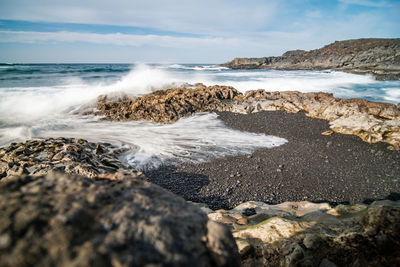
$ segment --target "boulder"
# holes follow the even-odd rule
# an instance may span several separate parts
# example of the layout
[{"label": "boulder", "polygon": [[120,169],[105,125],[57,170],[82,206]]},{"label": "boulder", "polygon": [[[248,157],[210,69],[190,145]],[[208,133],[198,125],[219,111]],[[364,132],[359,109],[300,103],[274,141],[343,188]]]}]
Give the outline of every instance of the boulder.
[{"label": "boulder", "polygon": [[109,179],[90,178],[79,176],[53,173],[46,176],[14,176],[0,181],[0,266],[238,266],[239,262],[236,245],[230,231],[223,225],[208,220],[207,215],[194,205],[186,202],[181,198],[161,188],[146,181],[144,175],[116,177]]},{"label": "boulder", "polygon": [[[232,229],[241,256],[242,266],[400,266],[400,224],[400,201],[378,201],[368,205],[364,204],[331,206],[326,203],[317,204],[308,202],[288,202],[276,205],[270,205],[260,202],[246,202],[231,210],[221,210],[208,213],[209,218],[224,224]],[[249,209],[254,209],[253,215],[247,216]]]}]

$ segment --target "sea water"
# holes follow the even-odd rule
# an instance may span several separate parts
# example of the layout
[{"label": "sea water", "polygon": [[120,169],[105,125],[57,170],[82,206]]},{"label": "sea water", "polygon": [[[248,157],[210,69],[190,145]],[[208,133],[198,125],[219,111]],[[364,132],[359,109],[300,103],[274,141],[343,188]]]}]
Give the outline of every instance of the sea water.
[{"label": "sea water", "polygon": [[357,97],[375,101],[395,103],[400,102],[400,81],[377,81],[370,75],[358,75],[333,71],[286,71],[264,70],[233,70],[222,67],[210,65],[152,64],[148,65],[140,64],[1,64],[0,69],[0,147],[11,142],[19,142],[34,138],[67,137],[83,138],[92,141],[108,142],[129,149],[123,160],[137,168],[157,167],[161,164],[179,162],[200,162],[223,156],[250,153],[257,148],[278,146],[288,142],[283,138],[261,134],[242,132],[227,128],[215,113],[202,113],[182,119],[173,124],[161,125],[148,122],[100,122],[98,117],[77,115],[76,111],[82,108],[94,108],[96,99],[101,94],[118,93],[123,92],[133,96],[139,96],[155,90],[187,83],[203,83],[207,85],[231,85],[243,93],[248,90],[263,89],[270,91],[281,91],[294,90],[304,92],[332,92],[336,97],[351,98]]}]

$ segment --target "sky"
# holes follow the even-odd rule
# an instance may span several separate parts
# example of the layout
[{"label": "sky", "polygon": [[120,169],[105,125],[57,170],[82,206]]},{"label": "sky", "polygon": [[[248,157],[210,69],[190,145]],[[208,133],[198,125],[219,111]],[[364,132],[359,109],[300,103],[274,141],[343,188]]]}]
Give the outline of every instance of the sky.
[{"label": "sky", "polygon": [[288,50],[301,49],[307,50],[319,48],[337,40],[364,38],[400,38],[400,0],[232,0],[79,0],[0,0],[0,62],[17,63],[133,63],[137,62],[152,63],[222,63],[237,57],[252,57],[277,56]]}]

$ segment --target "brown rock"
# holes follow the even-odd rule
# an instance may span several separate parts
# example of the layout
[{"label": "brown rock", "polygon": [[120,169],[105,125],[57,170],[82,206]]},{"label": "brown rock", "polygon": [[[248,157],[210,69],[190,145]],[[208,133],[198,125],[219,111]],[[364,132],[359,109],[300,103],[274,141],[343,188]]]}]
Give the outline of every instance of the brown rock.
[{"label": "brown rock", "polygon": [[248,113],[249,109],[256,112],[266,110],[282,110],[295,113],[300,111],[305,112],[311,117],[330,121],[331,128],[334,132],[357,135],[363,140],[370,143],[381,142],[385,142],[391,144],[394,149],[400,150],[400,111],[394,104],[373,102],[361,99],[348,99],[334,98],[332,94],[324,93],[302,93],[294,91],[286,92],[266,92],[263,90],[247,91],[243,102],[235,102],[226,110],[241,113]]},{"label": "brown rock", "polygon": [[[364,204],[348,205],[340,205],[333,208],[327,203],[318,204],[307,202],[288,202],[276,205],[270,205],[260,202],[251,201],[242,204],[231,210],[222,210],[208,214],[209,218],[225,223],[224,217],[244,213],[247,208],[254,208],[257,213],[248,217],[248,224],[240,226],[232,232],[237,242],[243,266],[334,266],[333,262],[338,266],[398,266],[400,262],[400,257],[398,253],[400,249],[400,226],[396,222],[400,220],[400,202],[384,201],[375,202],[369,205]],[[264,214],[265,220],[260,222],[256,218]],[[231,226],[231,222],[227,222],[227,226]],[[224,216],[215,216],[220,213]]]},{"label": "brown rock", "polygon": [[244,58],[237,58],[222,65],[234,69],[269,69],[292,70],[310,70],[333,69],[362,74],[367,73],[375,74],[377,80],[400,80],[400,74],[399,69],[400,63],[400,57],[398,56],[400,51],[400,38],[392,39],[372,38],[361,39],[337,41],[318,49],[307,51],[299,50],[289,51],[278,57]]},{"label": "brown rock", "polygon": [[0,266],[151,266],[239,266],[237,250],[232,234],[222,225],[208,221],[207,217],[199,208],[186,202],[179,197],[155,185],[148,183],[144,179],[127,176],[117,180],[103,179],[90,179],[79,176],[55,174],[40,177],[22,176],[3,180],[0,184]]},{"label": "brown rock", "polygon": [[147,120],[160,123],[169,123],[177,120],[182,117],[190,115],[196,112],[200,112],[212,110],[222,109],[225,101],[231,101],[242,97],[241,93],[232,87],[224,86],[213,86],[207,87],[198,85],[198,87],[193,89],[189,88],[173,88],[165,90],[159,90],[135,99],[127,99],[117,102],[109,102],[107,97],[101,96],[98,98],[97,107],[98,111],[97,115],[103,115],[106,119],[113,120]]}]

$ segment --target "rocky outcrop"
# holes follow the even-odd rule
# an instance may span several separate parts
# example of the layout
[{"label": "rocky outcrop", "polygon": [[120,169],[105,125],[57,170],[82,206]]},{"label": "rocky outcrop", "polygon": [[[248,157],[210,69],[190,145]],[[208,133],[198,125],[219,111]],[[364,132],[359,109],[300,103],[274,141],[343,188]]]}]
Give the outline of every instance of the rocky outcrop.
[{"label": "rocky outcrop", "polygon": [[[283,110],[287,112],[296,113],[301,111],[314,118],[329,120],[332,131],[344,134],[350,134],[358,136],[363,140],[370,143],[385,142],[391,145],[388,149],[400,150],[400,108],[394,104],[373,102],[361,99],[347,99],[335,98],[331,93],[303,93],[295,91],[279,92],[268,92],[261,90],[247,91],[244,96],[233,87],[221,86],[213,86],[207,87],[198,83],[196,88],[175,88],[156,91],[136,99],[127,97],[112,101],[105,96],[99,96],[97,104],[98,111],[94,114],[105,116],[107,120],[146,120],[161,123],[171,123],[182,117],[198,112],[211,111],[228,111],[238,113],[249,113],[263,111]],[[330,134],[333,132],[327,132],[323,134]]]},{"label": "rocky outcrop", "polygon": [[400,227],[398,223],[400,219],[400,202],[380,201],[367,205],[363,204],[353,205],[340,205],[333,208],[327,203],[318,204],[307,202],[288,202],[277,205],[270,205],[260,202],[246,202],[231,210],[219,210],[214,212],[203,207],[210,219],[225,224],[231,228],[237,243],[243,266],[400,266]]},{"label": "rocky outcrop", "polygon": [[[390,149],[400,150],[400,111],[397,105],[386,103],[380,103],[359,99],[348,99],[334,98],[332,94],[326,93],[302,93],[294,91],[282,92],[267,92],[263,90],[247,91],[243,100],[235,102],[235,104],[228,106],[226,110],[239,113],[249,113],[261,111],[266,111],[283,110],[287,112],[296,113],[300,111],[305,112],[307,116],[314,118],[329,120],[332,131],[344,134],[352,134],[358,136],[363,140],[370,143],[383,142],[391,144]],[[330,134],[329,132],[323,134]]]},{"label": "rocky outcrop", "polygon": [[110,173],[114,173],[118,171],[132,171],[131,167],[123,164],[118,158],[124,150],[105,143],[93,143],[82,139],[64,138],[61,137],[56,139],[52,138],[44,140],[31,140],[24,143],[13,143],[4,148],[0,148],[0,178],[28,174],[34,176],[39,176],[55,171],[82,175],[88,177],[95,177]]},{"label": "rocky outcrop", "polygon": [[104,116],[108,120],[145,120],[160,123],[167,123],[175,121],[182,117],[191,115],[196,112],[201,112],[219,109],[224,106],[224,101],[231,101],[242,97],[241,93],[232,87],[224,86],[213,86],[207,87],[203,85],[199,85],[198,87],[193,89],[185,88],[173,88],[165,90],[159,90],[138,98],[133,98],[125,97],[118,101],[110,101],[106,95],[103,95],[98,98],[96,115]]},{"label": "rocky outcrop", "polygon": [[289,51],[278,57],[246,58],[237,58],[222,65],[234,69],[266,69],[289,70],[315,70],[330,69],[339,70],[357,73],[371,73],[375,74],[378,80],[400,80],[400,38],[395,39],[363,39],[338,41],[318,49],[307,51],[301,50]]},{"label": "rocky outcrop", "polygon": [[45,176],[14,176],[0,181],[0,266],[238,266],[239,261],[235,242],[230,232],[225,226],[208,220],[206,215],[198,208],[186,202],[179,197],[155,185],[146,182],[142,175],[117,179],[91,179],[80,176],[60,174],[53,174]]}]

